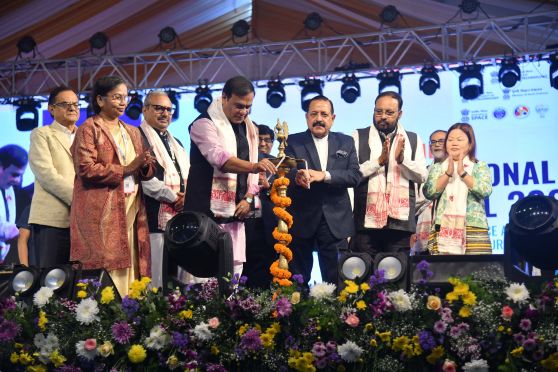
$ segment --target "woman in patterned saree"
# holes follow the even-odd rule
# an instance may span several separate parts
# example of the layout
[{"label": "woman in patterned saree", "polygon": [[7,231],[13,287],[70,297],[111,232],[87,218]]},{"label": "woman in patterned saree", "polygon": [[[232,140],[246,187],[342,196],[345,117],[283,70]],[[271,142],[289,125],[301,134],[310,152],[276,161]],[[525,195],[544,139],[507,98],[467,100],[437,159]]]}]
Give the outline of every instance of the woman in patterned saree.
[{"label": "woman in patterned saree", "polygon": [[434,201],[435,217],[427,246],[431,254],[491,254],[492,250],[488,230],[484,201],[492,193],[492,178],[487,164],[476,159],[476,143],[473,128],[468,123],[456,123],[448,129],[445,149],[449,157],[443,162],[435,164],[431,167],[428,178],[423,188],[425,197]]}]

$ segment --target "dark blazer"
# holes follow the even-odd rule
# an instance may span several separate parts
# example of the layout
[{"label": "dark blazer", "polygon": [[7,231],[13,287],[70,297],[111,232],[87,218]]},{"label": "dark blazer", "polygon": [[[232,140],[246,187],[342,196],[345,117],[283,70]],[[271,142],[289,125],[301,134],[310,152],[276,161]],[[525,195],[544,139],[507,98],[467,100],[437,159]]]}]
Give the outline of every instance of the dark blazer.
[{"label": "dark blazer", "polygon": [[[323,214],[327,222],[331,233],[338,239],[346,238],[354,234],[354,226],[350,201],[347,189],[356,186],[361,177],[354,141],[352,137],[331,131],[328,138],[328,159],[327,170],[331,175],[331,183],[320,182],[312,183],[309,190],[294,184],[295,169],[288,174],[291,181],[287,194],[292,198],[292,204],[289,210],[294,220],[293,226],[290,231],[293,235],[303,238],[313,237]],[[321,171],[319,156],[311,133],[308,129],[306,132],[290,135],[287,141],[288,145],[285,151],[286,155],[298,159],[306,159],[308,163],[308,168]]]}]

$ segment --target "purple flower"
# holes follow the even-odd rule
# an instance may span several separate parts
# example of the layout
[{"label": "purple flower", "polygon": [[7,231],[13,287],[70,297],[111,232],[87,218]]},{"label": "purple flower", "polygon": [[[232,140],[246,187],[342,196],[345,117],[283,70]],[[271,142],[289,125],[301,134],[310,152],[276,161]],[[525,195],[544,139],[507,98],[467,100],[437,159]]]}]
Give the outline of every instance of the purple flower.
[{"label": "purple flower", "polygon": [[312,352],[315,358],[320,358],[326,355],[327,349],[323,342],[319,341],[320,342],[315,342],[312,348]]},{"label": "purple flower", "polygon": [[121,305],[123,310],[127,315],[129,318],[133,316],[139,309],[140,305],[137,301],[126,296],[122,299],[122,303]]},{"label": "purple flower", "polygon": [[326,344],[326,348],[329,353],[332,353],[336,351],[337,349],[337,345],[335,341],[328,341]]},{"label": "purple flower", "polygon": [[289,300],[285,297],[281,297],[275,304],[275,308],[279,317],[284,317],[289,316],[292,312],[292,306]]},{"label": "purple flower", "polygon": [[532,355],[534,360],[537,361],[539,361],[544,358],[544,354],[543,350],[539,349],[535,350]]},{"label": "purple flower", "polygon": [[292,274],[292,279],[300,285],[304,283],[304,279],[302,275],[300,274],[294,274],[293,276]]},{"label": "purple flower", "polygon": [[530,337],[523,342],[523,345],[522,345],[525,350],[529,351],[533,350],[536,346],[536,341]]},{"label": "purple flower", "polygon": [[0,314],[4,314],[5,311],[11,310],[15,310],[16,308],[16,304],[15,300],[11,297],[3,297],[5,298],[0,298]]},{"label": "purple flower", "polygon": [[434,332],[441,334],[447,329],[447,324],[441,320],[434,322]]},{"label": "purple flower", "polygon": [[220,364],[218,364],[208,363],[205,370],[208,372],[227,372],[226,368]]},{"label": "purple flower", "polygon": [[529,331],[531,328],[531,320],[524,318],[523,320],[522,318],[519,324],[519,326],[522,330],[526,331]]},{"label": "purple flower", "polygon": [[428,351],[433,349],[436,345],[435,341],[432,334],[430,332],[426,331],[420,331],[418,337],[419,335],[419,343],[422,349]]},{"label": "purple flower", "polygon": [[421,260],[417,265],[417,269],[420,271],[424,271],[428,270],[430,265],[429,264],[426,260]]},{"label": "purple flower", "polygon": [[66,365],[59,368],[55,369],[55,372],[82,372],[82,370],[81,368],[69,365]]},{"label": "purple flower", "polygon": [[119,344],[124,344],[128,343],[130,339],[133,335],[134,334],[133,330],[127,322],[123,321],[118,323],[113,324],[111,328],[112,332],[112,335],[116,342],[121,343]]},{"label": "purple flower", "polygon": [[258,350],[262,348],[262,342],[260,338],[261,332],[256,329],[252,328],[243,334],[240,346],[243,350],[254,351]]},{"label": "purple flower", "polygon": [[180,349],[185,349],[189,342],[189,339],[187,335],[186,335],[176,331],[172,333],[172,337],[173,341],[172,340],[173,345],[174,345]]},{"label": "purple flower", "polygon": [[8,320],[4,320],[0,319],[0,342],[11,342],[20,331],[20,326],[16,323],[12,321]]},{"label": "purple flower", "polygon": [[514,341],[518,344],[522,344],[525,340],[525,336],[521,333],[517,333],[513,335],[513,337]]}]

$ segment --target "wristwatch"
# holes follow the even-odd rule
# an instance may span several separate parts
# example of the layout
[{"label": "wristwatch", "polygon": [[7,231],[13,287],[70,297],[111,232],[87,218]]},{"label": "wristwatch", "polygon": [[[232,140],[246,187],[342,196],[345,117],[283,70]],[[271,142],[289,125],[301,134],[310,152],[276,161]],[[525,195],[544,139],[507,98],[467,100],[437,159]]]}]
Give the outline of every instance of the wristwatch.
[{"label": "wristwatch", "polygon": [[460,176],[461,180],[462,179],[468,175],[468,174],[465,170]]},{"label": "wristwatch", "polygon": [[248,196],[245,196],[244,199],[245,200],[250,204],[252,204],[253,200],[253,198]]}]

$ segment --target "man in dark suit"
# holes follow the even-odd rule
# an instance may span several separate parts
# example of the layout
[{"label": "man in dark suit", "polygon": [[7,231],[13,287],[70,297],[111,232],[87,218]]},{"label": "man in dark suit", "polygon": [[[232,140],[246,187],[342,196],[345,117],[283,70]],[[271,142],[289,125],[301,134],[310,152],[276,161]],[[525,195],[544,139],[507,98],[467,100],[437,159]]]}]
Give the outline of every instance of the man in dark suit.
[{"label": "man in dark suit", "polygon": [[306,118],[308,131],[288,136],[288,145],[285,151],[286,155],[298,159],[305,159],[308,163],[308,168],[290,172],[291,183],[287,194],[293,199],[289,212],[293,215],[294,223],[291,232],[293,236],[291,247],[293,251],[292,272],[296,274],[302,274],[306,283],[309,281],[313,263],[312,250],[317,249],[323,282],[337,283],[337,272],[338,252],[348,248],[347,238],[354,234],[351,206],[347,188],[356,186],[361,176],[354,141],[350,136],[330,131],[335,118],[333,104],[326,96],[316,96],[310,101]]}]

